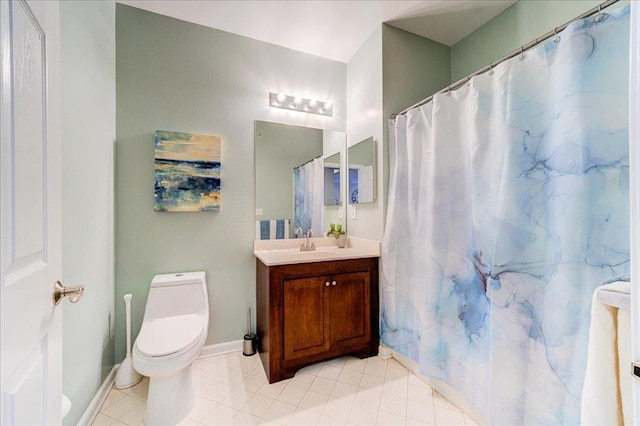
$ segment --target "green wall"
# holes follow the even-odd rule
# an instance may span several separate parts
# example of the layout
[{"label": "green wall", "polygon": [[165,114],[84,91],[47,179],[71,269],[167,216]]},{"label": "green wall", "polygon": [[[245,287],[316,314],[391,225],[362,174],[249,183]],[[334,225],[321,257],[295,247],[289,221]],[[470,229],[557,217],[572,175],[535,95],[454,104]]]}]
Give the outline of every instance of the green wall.
[{"label": "green wall", "polygon": [[[208,345],[238,340],[246,333],[246,313],[249,306],[255,311],[255,260],[253,256],[253,243],[255,226],[254,177],[254,120],[262,120],[345,132],[346,123],[346,65],[277,46],[118,4],[116,8],[117,131],[116,166],[116,362],[122,360],[125,354],[124,309],[122,295],[132,293],[132,336],[136,337],[140,328],[150,281],[155,274],[182,271],[204,270],[207,275],[210,309]],[[219,135],[222,139],[222,199],[220,212],[180,213],[154,212],[153,207],[154,153],[153,134],[156,129]],[[334,117],[329,117],[288,111],[268,106],[268,92],[278,92],[329,101],[334,104]]]},{"label": "green wall", "polygon": [[478,29],[451,48],[451,81],[455,82],[476,71],[516,49],[598,5],[601,1],[591,0],[552,1],[546,0],[521,0]]},{"label": "green wall", "polygon": [[61,36],[62,133],[63,261],[63,282],[67,285],[84,284],[85,294],[78,304],[63,303],[63,391],[72,402],[71,410],[64,420],[64,425],[76,425],[114,364],[114,191],[113,184],[115,123],[115,1],[95,2],[60,2]]}]

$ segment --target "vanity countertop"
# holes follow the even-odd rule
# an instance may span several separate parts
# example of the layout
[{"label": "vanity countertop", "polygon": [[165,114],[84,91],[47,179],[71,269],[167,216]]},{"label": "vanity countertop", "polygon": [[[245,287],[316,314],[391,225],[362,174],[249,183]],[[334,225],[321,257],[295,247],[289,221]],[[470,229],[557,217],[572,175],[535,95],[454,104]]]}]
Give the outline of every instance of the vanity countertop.
[{"label": "vanity countertop", "polygon": [[270,240],[258,240],[254,241],[254,256],[267,266],[271,266],[304,263],[364,258],[376,257],[380,257],[380,242],[378,241],[348,237],[346,248],[338,248],[336,239],[331,237],[324,237],[322,238],[312,238],[309,240],[315,244],[317,250],[311,251],[300,251],[300,245],[304,243],[306,239]]}]

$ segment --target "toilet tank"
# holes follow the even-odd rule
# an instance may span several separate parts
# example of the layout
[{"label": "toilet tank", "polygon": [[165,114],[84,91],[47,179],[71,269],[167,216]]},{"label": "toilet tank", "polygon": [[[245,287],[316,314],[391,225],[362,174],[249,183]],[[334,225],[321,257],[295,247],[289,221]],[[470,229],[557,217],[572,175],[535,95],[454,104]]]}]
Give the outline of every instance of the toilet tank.
[{"label": "toilet tank", "polygon": [[151,283],[144,316],[146,320],[151,320],[171,316],[191,314],[197,314],[202,315],[208,320],[209,310],[207,287],[205,271],[191,272],[155,275]]}]

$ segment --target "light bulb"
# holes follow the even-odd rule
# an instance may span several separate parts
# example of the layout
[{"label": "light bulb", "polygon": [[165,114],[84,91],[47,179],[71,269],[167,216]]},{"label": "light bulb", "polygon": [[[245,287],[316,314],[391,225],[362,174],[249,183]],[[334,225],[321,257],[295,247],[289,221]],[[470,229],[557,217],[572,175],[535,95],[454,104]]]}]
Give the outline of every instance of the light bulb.
[{"label": "light bulb", "polygon": [[281,103],[285,101],[286,100],[286,96],[283,94],[281,93],[277,95],[277,101]]}]

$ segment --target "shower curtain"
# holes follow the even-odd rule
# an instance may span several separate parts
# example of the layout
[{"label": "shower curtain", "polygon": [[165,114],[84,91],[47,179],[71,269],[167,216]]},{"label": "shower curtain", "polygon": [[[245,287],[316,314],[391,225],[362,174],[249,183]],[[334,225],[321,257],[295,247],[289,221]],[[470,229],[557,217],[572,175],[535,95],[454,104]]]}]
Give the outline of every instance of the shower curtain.
[{"label": "shower curtain", "polygon": [[382,291],[381,336],[383,343],[420,364],[421,373],[455,388],[494,425],[531,425],[578,424],[586,358],[591,297],[595,288],[608,280],[629,276],[628,64],[629,46],[629,6],[573,23],[557,37],[474,78],[459,90],[436,95],[432,102],[395,118],[390,124],[390,176],[387,218],[382,248]]},{"label": "shower curtain", "polygon": [[305,234],[311,228],[314,236],[322,236],[322,212],[324,196],[324,173],[323,162],[321,158],[315,158],[300,166],[294,168],[293,172],[294,186],[294,230],[300,227]]}]

